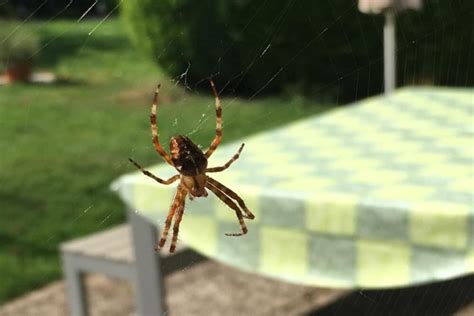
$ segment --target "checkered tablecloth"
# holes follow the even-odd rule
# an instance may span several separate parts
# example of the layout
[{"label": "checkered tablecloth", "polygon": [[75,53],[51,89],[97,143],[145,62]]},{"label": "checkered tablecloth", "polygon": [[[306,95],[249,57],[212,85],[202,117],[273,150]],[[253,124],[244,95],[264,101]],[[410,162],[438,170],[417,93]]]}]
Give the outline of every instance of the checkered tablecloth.
[{"label": "checkered tablecloth", "polygon": [[[352,288],[381,288],[410,285],[456,277],[474,272],[474,92],[469,89],[409,88],[400,90],[391,96],[372,98],[273,130],[243,139],[246,145],[241,157],[226,171],[211,175],[242,196],[257,218],[253,221],[247,220],[249,233],[242,237],[226,237],[225,233],[240,230],[234,212],[212,195],[188,201],[179,238],[203,254],[242,269],[293,282],[311,285]],[[159,185],[137,171],[115,180],[113,187],[128,205],[161,226],[168,210],[176,187]],[[218,166],[227,161],[238,149],[239,142],[220,147],[211,159],[209,166]],[[164,177],[175,174],[170,166],[161,164],[150,168],[156,174]]]}]

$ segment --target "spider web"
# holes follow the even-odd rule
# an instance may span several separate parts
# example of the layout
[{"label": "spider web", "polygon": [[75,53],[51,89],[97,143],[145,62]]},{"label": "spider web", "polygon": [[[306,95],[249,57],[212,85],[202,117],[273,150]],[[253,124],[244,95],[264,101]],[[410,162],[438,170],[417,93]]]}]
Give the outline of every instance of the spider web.
[{"label": "spider web", "polygon": [[[454,54],[455,32],[457,17],[452,10],[452,17],[439,25],[426,25],[427,32],[414,36],[402,33],[403,42],[397,43],[396,55],[403,64],[403,73],[398,75],[403,77],[406,84],[413,84],[425,78],[416,78],[415,68],[425,69],[431,64],[435,70],[442,59],[449,59],[450,71],[455,73],[458,84],[462,86],[472,79],[472,54],[468,56],[460,56]],[[314,94],[322,94],[337,87],[342,81],[350,77],[357,77],[355,88],[356,94],[355,100],[364,98],[368,95],[367,91],[373,80],[370,75],[371,68],[383,66],[383,55],[374,56],[367,45],[365,47],[368,58],[364,60],[357,60],[345,24],[357,8],[357,3],[348,1],[345,10],[338,12],[333,11],[328,13],[332,15],[332,21],[313,34],[308,34],[307,38],[286,62],[278,67],[277,71],[265,74],[266,80],[254,94],[250,96],[249,101],[259,98],[274,79],[286,72],[292,65],[309,47],[317,45],[330,56],[331,49],[327,35],[337,29],[341,30],[339,36],[347,43],[346,48],[349,55],[353,57],[353,66],[348,70],[341,73],[336,71],[336,66],[330,58],[328,67],[332,68],[336,78],[318,89]],[[366,312],[376,312],[379,305],[388,302],[392,305],[406,304],[415,301],[419,303],[430,299],[422,293],[418,298],[419,293],[413,293],[405,297],[399,293],[391,291],[386,292],[366,291],[360,290],[346,299],[353,306],[368,305]],[[262,62],[264,56],[273,49],[275,36],[279,31],[292,8],[296,4],[296,0],[288,0],[286,4],[276,16],[270,26],[270,32],[260,44],[260,49],[242,70],[234,76],[237,83],[257,64]],[[184,96],[177,108],[177,113],[171,123],[172,126],[184,130],[184,134],[192,136],[200,132],[207,126],[213,126],[215,118],[213,114],[214,102],[208,102],[194,126],[181,126],[179,112],[183,110],[188,98]],[[101,4],[100,0],[95,0],[80,14],[73,19],[74,23],[57,36],[44,43],[32,56],[39,56],[46,49],[64,40],[85,21],[92,18]],[[95,17],[95,25],[87,32],[87,36],[82,43],[82,48],[87,47],[102,30],[103,24],[113,18],[123,0],[101,13],[99,18]],[[70,217],[59,223],[69,230],[74,230],[77,222],[94,213],[94,206],[98,201],[91,200],[88,204],[73,206]],[[0,42],[5,41],[32,21],[36,19],[39,11],[54,0],[44,0],[35,8],[26,14],[20,24],[4,38],[0,38]],[[188,67],[177,77],[168,79],[172,85],[181,85],[191,94],[200,95],[195,86],[189,83],[188,72],[193,66],[193,61],[188,61]],[[457,304],[457,298],[437,293],[440,299],[436,306],[432,309],[434,313],[442,313],[448,310],[450,305]],[[77,1],[71,0],[64,3],[64,7],[49,18],[41,20],[40,26],[64,19],[69,9]],[[270,109],[256,117],[249,118],[249,123],[258,125],[261,121],[272,120],[279,109]],[[253,20],[258,18],[269,1],[264,1],[256,7],[253,15],[248,17],[241,29],[247,29]],[[426,39],[439,38],[445,36],[452,36],[451,46],[441,46],[441,41],[435,43],[434,48],[424,44]],[[224,112],[236,106],[241,99],[235,95],[226,98],[223,107]],[[104,228],[113,214],[122,210],[113,210],[97,220],[97,229]],[[225,51],[220,57],[221,61],[228,58],[228,53],[232,48],[234,43],[224,43]],[[416,64],[411,64],[409,59],[399,58],[410,52],[416,53]],[[237,125],[239,121],[232,117],[225,117],[225,127]],[[202,82],[218,74],[219,64],[217,60],[215,71],[202,78]],[[382,42],[382,31],[374,16],[373,31],[379,33]],[[30,106],[24,108],[25,124],[34,118],[29,116]],[[130,170],[125,162],[117,162],[114,167],[121,168],[125,172]],[[38,243],[48,245],[59,236],[52,235],[47,239]],[[342,305],[332,310],[333,314],[345,314]],[[461,68],[463,60],[471,60],[469,69]],[[465,41],[472,52],[473,42],[472,36]],[[220,89],[224,90],[232,83],[228,81],[222,84]],[[363,72],[370,73],[362,80],[358,80]],[[137,149],[136,145],[130,144],[132,153]],[[398,23],[405,23],[402,13]],[[117,157],[117,161],[126,161],[125,157]],[[424,76],[428,77],[436,75],[424,72]],[[0,7],[10,1],[0,1]],[[342,105],[342,101],[336,99],[334,103]],[[462,292],[464,288],[457,288],[456,292]],[[384,91],[381,83],[379,93]],[[449,288],[440,290],[448,292]],[[462,0],[456,3],[462,5]],[[420,20],[419,23],[428,23]],[[0,98],[2,92],[0,87]],[[458,284],[452,286],[463,286]]]}]

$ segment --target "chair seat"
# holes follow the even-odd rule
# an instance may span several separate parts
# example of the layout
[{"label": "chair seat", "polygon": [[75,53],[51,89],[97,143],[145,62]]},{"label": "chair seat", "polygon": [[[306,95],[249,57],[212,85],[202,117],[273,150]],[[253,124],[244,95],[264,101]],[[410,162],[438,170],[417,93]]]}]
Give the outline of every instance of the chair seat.
[{"label": "chair seat", "polygon": [[132,245],[131,228],[129,224],[123,224],[113,228],[70,241],[66,242],[61,245],[61,251],[86,257],[92,257],[111,261],[131,263],[135,262],[135,257],[134,250]]}]

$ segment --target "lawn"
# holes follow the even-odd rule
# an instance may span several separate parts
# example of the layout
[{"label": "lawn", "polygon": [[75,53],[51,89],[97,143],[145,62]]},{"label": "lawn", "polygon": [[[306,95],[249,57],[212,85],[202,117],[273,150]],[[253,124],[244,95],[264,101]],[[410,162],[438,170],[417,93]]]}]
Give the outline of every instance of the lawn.
[{"label": "lawn", "polygon": [[[54,72],[61,80],[54,85],[17,85],[0,87],[0,227],[0,303],[61,277],[58,247],[60,242],[114,225],[125,220],[123,206],[117,197],[108,190],[110,182],[121,174],[135,170],[126,159],[132,156],[144,166],[161,161],[152,148],[148,121],[150,103],[155,84],[162,81],[162,103],[158,115],[161,139],[166,143],[171,135],[181,133],[186,134],[205,147],[212,138],[214,131],[214,106],[211,94],[181,89],[170,79],[165,77],[153,63],[130,45],[119,20],[108,20],[92,33],[88,34],[100,21],[89,20],[77,24],[73,21],[33,22],[45,45],[38,56],[38,65],[40,69]],[[328,107],[313,104],[300,98],[269,98],[247,101],[232,97],[223,98],[224,142],[267,129],[316,113]]]}]

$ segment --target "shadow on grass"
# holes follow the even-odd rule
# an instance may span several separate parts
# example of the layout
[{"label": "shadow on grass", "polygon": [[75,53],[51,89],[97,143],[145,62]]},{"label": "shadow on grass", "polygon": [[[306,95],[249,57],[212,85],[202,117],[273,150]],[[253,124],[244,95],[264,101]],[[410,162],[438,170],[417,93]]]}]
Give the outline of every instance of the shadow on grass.
[{"label": "shadow on grass", "polygon": [[[41,243],[28,241],[6,234],[0,232],[0,244],[9,245],[9,247],[1,247],[7,249],[10,249],[5,252],[7,255],[11,255],[25,259],[26,259],[26,255],[36,257],[56,256],[57,252],[56,247],[48,246],[48,243],[46,242]],[[22,251],[22,249],[28,249],[28,252]]]},{"label": "shadow on grass", "polygon": [[474,301],[474,276],[467,276],[465,277],[431,284],[398,289],[380,290],[365,290],[357,291],[331,304],[316,311],[311,312],[306,316],[361,315],[451,315],[462,308]]},{"label": "shadow on grass", "polygon": [[124,46],[124,41],[127,41],[127,38],[123,36],[114,36],[114,35],[91,37],[85,31],[82,33],[67,33],[60,35],[53,33],[44,34],[42,40],[41,47],[45,47],[40,51],[39,66],[42,67],[51,67],[57,64],[62,58],[70,58],[79,55],[81,50],[86,47],[89,50],[95,50],[103,52],[110,50],[121,50]]}]

